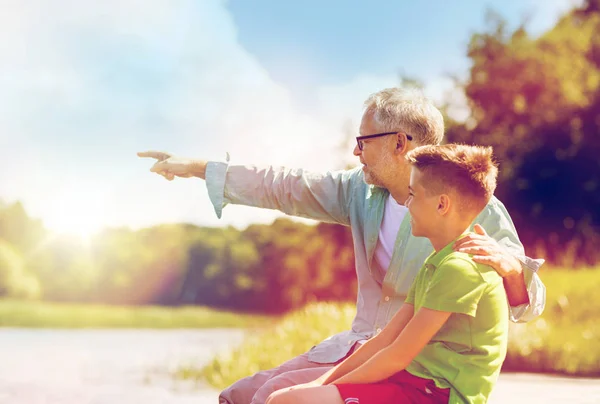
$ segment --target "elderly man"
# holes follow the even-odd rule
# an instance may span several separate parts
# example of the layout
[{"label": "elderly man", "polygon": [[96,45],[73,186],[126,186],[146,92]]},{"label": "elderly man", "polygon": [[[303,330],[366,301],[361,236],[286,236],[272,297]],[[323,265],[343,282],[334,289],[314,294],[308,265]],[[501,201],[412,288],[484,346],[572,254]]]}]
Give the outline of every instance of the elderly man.
[{"label": "elderly man", "polygon": [[[433,249],[428,239],[412,237],[410,226],[410,217],[404,204],[407,197],[411,169],[405,158],[406,153],[418,146],[442,143],[444,130],[443,117],[438,109],[419,92],[391,88],[375,93],[367,99],[354,153],[363,165],[351,170],[317,173],[274,167],[232,166],[227,163],[178,158],[162,152],[144,152],[137,155],[157,159],[151,170],[171,180],[175,177],[198,177],[206,180],[209,196],[219,217],[224,206],[229,203],[279,210],[287,214],[351,226],[358,283],[357,312],[350,330],[332,336],[301,355],[273,369],[260,372],[236,382],[221,393],[219,400],[221,404],[261,404],[276,390],[316,379],[349,355],[355,347],[380,332],[402,305],[418,271]],[[474,234],[461,239],[454,248],[474,255],[475,261],[492,266],[503,278],[512,321],[525,322],[540,314],[545,306],[545,288],[536,273],[543,261],[526,257],[510,217],[502,203],[494,196],[474,222]]]}]

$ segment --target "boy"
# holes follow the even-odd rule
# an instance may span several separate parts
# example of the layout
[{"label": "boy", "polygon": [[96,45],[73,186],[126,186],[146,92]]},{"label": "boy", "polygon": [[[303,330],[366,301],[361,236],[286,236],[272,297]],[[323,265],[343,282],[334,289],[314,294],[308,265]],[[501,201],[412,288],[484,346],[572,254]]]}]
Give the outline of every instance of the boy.
[{"label": "boy", "polygon": [[412,166],[409,193],[406,205],[409,210],[413,236],[429,238],[435,251],[426,261],[414,281],[405,303],[386,327],[340,364],[313,382],[278,391],[269,396],[267,404],[295,403],[354,404],[399,403],[485,403],[496,381],[506,354],[508,326],[508,306],[501,278],[492,268],[474,262],[469,255],[452,251],[453,242],[469,231],[472,222],[486,205],[493,194],[496,184],[497,168],[492,160],[492,148],[460,145],[420,146],[408,153],[407,158]]}]

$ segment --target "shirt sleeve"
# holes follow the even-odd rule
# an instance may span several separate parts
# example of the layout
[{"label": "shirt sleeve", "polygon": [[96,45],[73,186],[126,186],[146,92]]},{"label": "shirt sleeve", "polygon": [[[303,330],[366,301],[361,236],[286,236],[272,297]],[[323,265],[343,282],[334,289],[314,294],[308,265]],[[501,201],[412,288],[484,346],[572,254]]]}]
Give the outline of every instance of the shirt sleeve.
[{"label": "shirt sleeve", "polygon": [[523,271],[528,292],[529,300],[530,303],[512,307],[510,307],[510,320],[516,323],[523,323],[531,320],[542,314],[545,308],[546,296],[546,288],[535,271],[526,266],[523,266]]},{"label": "shirt sleeve", "polygon": [[315,173],[300,169],[291,169],[270,166],[263,168],[252,166],[239,166],[231,165],[227,162],[208,162],[206,172],[206,181],[209,197],[217,215],[220,219],[224,207],[229,203],[278,210],[289,215],[302,217],[326,222],[350,225],[350,206],[355,188],[364,184],[359,169],[321,173]]},{"label": "shirt sleeve", "polygon": [[215,210],[216,215],[220,219],[222,215],[222,211],[225,205],[224,196],[224,192],[226,175],[229,164],[228,162],[208,162],[206,167],[205,180],[209,198]]},{"label": "shirt sleeve", "polygon": [[440,311],[465,314],[474,317],[476,313],[478,304],[482,296],[488,285],[478,271],[476,264],[468,260],[460,258],[450,258],[435,269],[435,271],[431,278],[422,307]]},{"label": "shirt sleeve", "polygon": [[510,306],[510,317],[512,322],[526,322],[540,315],[544,310],[546,298],[546,291],[545,286],[540,279],[537,273],[539,269],[544,263],[544,259],[535,259],[526,257],[523,246],[519,239],[513,223],[505,207],[499,200],[494,197],[475,220],[474,223],[480,224],[486,231],[488,235],[494,239],[521,262],[529,299],[529,303],[514,307]]},{"label": "shirt sleeve", "polygon": [[419,273],[413,282],[410,288],[406,298],[405,301],[405,303],[413,304],[414,306],[415,302],[415,292],[417,280],[419,276],[421,271],[419,271]]}]

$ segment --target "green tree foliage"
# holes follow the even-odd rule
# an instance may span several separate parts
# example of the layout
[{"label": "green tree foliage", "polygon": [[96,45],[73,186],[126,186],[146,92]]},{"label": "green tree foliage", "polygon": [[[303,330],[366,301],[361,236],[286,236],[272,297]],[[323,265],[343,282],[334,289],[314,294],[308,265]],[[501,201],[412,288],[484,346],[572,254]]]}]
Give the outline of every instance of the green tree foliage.
[{"label": "green tree foliage", "polygon": [[0,297],[29,298],[42,298],[49,301],[63,301],[116,304],[155,304],[174,305],[190,303],[239,310],[279,313],[302,306],[308,302],[318,300],[354,300],[356,290],[351,237],[347,228],[328,224],[310,226],[285,219],[278,220],[272,225],[252,225],[243,231],[232,228],[203,228],[187,224],[160,225],[135,231],[128,229],[108,229],[89,240],[83,240],[70,236],[59,236],[44,232],[39,222],[29,219],[21,204],[0,206]]},{"label": "green tree foliage", "polygon": [[9,297],[30,299],[39,297],[41,293],[40,283],[36,276],[32,273],[29,258],[33,246],[39,242],[43,236],[43,228],[40,222],[30,218],[21,203],[7,204],[0,202],[0,297]]},{"label": "green tree foliage", "polygon": [[473,35],[467,52],[472,64],[469,77],[463,88],[472,112],[471,118],[464,124],[450,123],[447,135],[448,141],[492,145],[501,168],[497,194],[508,208],[526,247],[541,247],[547,259],[558,263],[568,257],[566,264],[593,264],[600,256],[596,247],[600,240],[600,116],[600,16],[598,1],[590,1],[582,8],[565,15],[554,28],[537,38],[530,37],[523,26],[509,33],[503,20],[493,12],[488,15],[490,31]]},{"label": "green tree foliage", "polygon": [[41,221],[30,218],[27,214],[22,204],[18,202],[11,204],[6,204],[0,201],[0,237],[1,237],[22,252],[28,252],[30,248],[40,242],[44,235],[44,230]]},{"label": "green tree foliage", "polygon": [[189,268],[182,295],[183,301],[213,305],[220,307],[277,313],[296,308],[314,300],[353,300],[356,295],[356,289],[351,238],[348,228],[327,224],[309,226],[280,218],[270,226],[252,225],[242,232],[230,228],[222,230],[211,229],[212,237],[199,238],[190,248]]},{"label": "green tree foliage", "polygon": [[16,248],[4,240],[0,239],[0,297],[16,298],[27,299],[38,298],[40,294],[40,285],[38,279],[27,270],[23,256]]}]

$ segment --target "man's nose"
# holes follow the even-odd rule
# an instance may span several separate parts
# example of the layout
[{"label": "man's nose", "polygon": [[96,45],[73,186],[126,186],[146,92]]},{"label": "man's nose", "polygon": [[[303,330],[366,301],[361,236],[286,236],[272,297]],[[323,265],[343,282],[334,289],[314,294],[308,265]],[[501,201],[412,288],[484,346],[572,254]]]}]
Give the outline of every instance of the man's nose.
[{"label": "man's nose", "polygon": [[353,155],[358,156],[360,155],[362,151],[359,149],[358,145],[355,145],[353,152]]}]

